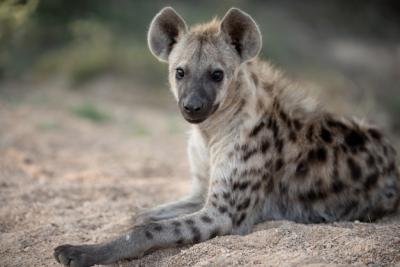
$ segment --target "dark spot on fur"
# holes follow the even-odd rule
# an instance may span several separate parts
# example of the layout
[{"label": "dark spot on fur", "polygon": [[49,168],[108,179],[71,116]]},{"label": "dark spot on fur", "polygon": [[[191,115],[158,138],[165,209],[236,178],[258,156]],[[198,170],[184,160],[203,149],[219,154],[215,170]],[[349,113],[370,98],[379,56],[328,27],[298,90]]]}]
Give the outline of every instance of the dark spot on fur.
[{"label": "dark spot on fur", "polygon": [[337,194],[343,191],[344,189],[344,185],[342,181],[338,180],[338,178],[333,178],[335,179],[333,183],[332,184],[332,192],[336,194]]},{"label": "dark spot on fur", "polygon": [[253,138],[253,137],[257,136],[257,135],[262,129],[265,125],[264,121],[262,121],[258,123],[252,130],[249,135],[249,137]]},{"label": "dark spot on fur", "polygon": [[239,190],[244,191],[249,186],[249,182],[247,181],[245,182],[240,183],[239,188]]},{"label": "dark spot on fur", "polygon": [[153,234],[151,232],[147,231],[145,231],[145,234],[148,239],[153,239]]},{"label": "dark spot on fur", "polygon": [[312,142],[313,140],[314,130],[314,126],[312,125],[310,125],[307,131],[307,132],[306,136],[308,141]]},{"label": "dark spot on fur", "polygon": [[257,191],[261,186],[261,181],[257,181],[256,183],[252,185],[251,190],[253,191]]},{"label": "dark spot on fur", "polygon": [[271,93],[273,90],[273,84],[271,83],[263,82],[263,88],[264,88],[266,92]]},{"label": "dark spot on fur", "polygon": [[387,171],[387,172],[389,175],[395,173],[396,171],[396,166],[394,161],[392,161],[389,165]]},{"label": "dark spot on fur", "polygon": [[284,163],[282,159],[283,158],[278,158],[278,159],[275,164],[275,171],[278,171],[283,167]]},{"label": "dark spot on fur", "polygon": [[237,208],[238,211],[247,209],[249,206],[251,201],[250,198],[246,198],[243,202],[238,205]]},{"label": "dark spot on fur", "polygon": [[274,183],[273,185],[273,181],[274,180],[270,179],[266,182],[268,183],[265,183],[264,188],[264,192],[267,194],[272,192],[273,191]]},{"label": "dark spot on fur", "polygon": [[382,139],[382,134],[376,129],[369,129],[368,132],[371,137],[376,140],[378,140],[378,141]]},{"label": "dark spot on fur", "polygon": [[292,142],[296,142],[297,138],[296,133],[294,131],[290,131],[289,136],[289,140]]},{"label": "dark spot on fur", "polygon": [[242,156],[242,160],[245,162],[251,157],[257,153],[257,149],[253,149],[249,150],[246,150]]},{"label": "dark spot on fur", "polygon": [[242,213],[237,221],[236,220],[236,225],[239,226],[240,226],[246,217],[246,213]]},{"label": "dark spot on fur", "polygon": [[235,182],[233,185],[233,190],[238,190],[243,191],[249,186],[249,182],[247,181],[243,182]]},{"label": "dark spot on fur", "polygon": [[338,128],[345,131],[348,129],[346,125],[341,122],[333,120],[334,119],[328,119],[327,121],[327,125],[331,128]]},{"label": "dark spot on fur", "polygon": [[173,221],[172,224],[176,227],[177,227],[181,226],[181,222],[177,221]]},{"label": "dark spot on fur", "polygon": [[364,184],[365,189],[368,190],[376,184],[378,180],[379,176],[380,175],[376,172],[374,172],[367,176],[365,181]]},{"label": "dark spot on fur", "polygon": [[220,231],[219,228],[216,228],[210,232],[209,239],[210,239],[214,238],[218,236]]},{"label": "dark spot on fur", "polygon": [[181,235],[181,231],[179,227],[175,227],[177,228],[174,228],[174,235],[176,236],[180,236]]},{"label": "dark spot on fur", "polygon": [[261,151],[262,153],[266,153],[268,150],[270,146],[270,142],[268,140],[264,140],[263,142],[262,140],[261,147]]},{"label": "dark spot on fur", "polygon": [[225,206],[219,206],[218,209],[221,214],[226,213],[228,210],[229,209]]},{"label": "dark spot on fur", "polygon": [[281,116],[282,121],[284,121],[287,125],[288,123],[288,118],[286,114],[286,113],[281,110],[279,113],[280,118]]},{"label": "dark spot on fur", "polygon": [[309,169],[307,164],[304,161],[299,163],[296,169],[296,176],[302,178],[304,178],[308,173]]},{"label": "dark spot on fur", "polygon": [[357,202],[358,201],[352,200],[342,205],[342,212],[341,216],[344,217],[348,216],[353,210],[358,208],[359,203]]},{"label": "dark spot on fur", "polygon": [[315,189],[313,189],[308,192],[304,194],[300,194],[299,199],[305,202],[312,202],[323,199],[327,197],[327,193],[321,190]]},{"label": "dark spot on fur", "polygon": [[185,223],[189,225],[193,225],[194,223],[195,222],[191,219],[187,219],[186,218]]},{"label": "dark spot on fur", "polygon": [[237,142],[234,146],[235,151],[239,152],[241,148],[239,144]]},{"label": "dark spot on fur", "polygon": [[154,227],[154,231],[155,230],[159,232],[160,232],[164,229],[163,228],[161,225],[157,225]]},{"label": "dark spot on fur", "polygon": [[370,154],[369,154],[366,162],[368,166],[374,166],[375,164],[375,158]]},{"label": "dark spot on fur", "polygon": [[228,200],[231,196],[229,192],[223,192],[223,198],[226,200]]},{"label": "dark spot on fur", "polygon": [[256,74],[252,72],[251,75],[251,76],[256,87],[257,87],[259,82],[258,79],[257,75]]},{"label": "dark spot on fur", "polygon": [[332,141],[332,136],[331,132],[326,129],[327,128],[322,127],[320,134],[320,136],[324,142],[329,143],[333,142]]},{"label": "dark spot on fur", "polygon": [[354,181],[358,181],[361,178],[362,172],[361,168],[352,158],[348,158],[347,162],[349,170],[350,170],[351,177]]},{"label": "dark spot on fur", "polygon": [[354,130],[351,131],[351,132],[346,135],[345,140],[346,145],[351,148],[352,147],[359,147],[364,146],[366,141],[366,137],[361,133]]},{"label": "dark spot on fur", "polygon": [[275,142],[275,147],[278,153],[282,153],[283,146],[283,142],[282,139],[276,139]]},{"label": "dark spot on fur", "polygon": [[295,119],[293,122],[293,124],[295,128],[297,131],[301,130],[302,126],[301,122],[299,120]]},{"label": "dark spot on fur", "polygon": [[316,150],[316,158],[321,162],[325,162],[327,159],[327,152],[325,148],[321,147]]},{"label": "dark spot on fur", "polygon": [[177,245],[183,245],[184,244],[184,240],[182,239],[178,239],[176,242]]},{"label": "dark spot on fur", "polygon": [[231,175],[233,177],[235,177],[237,173],[237,171],[238,171],[236,167],[234,168],[233,169]]},{"label": "dark spot on fur", "polygon": [[274,139],[277,139],[279,134],[279,129],[277,124],[275,120],[276,119],[270,118],[269,121],[268,128],[272,129]]},{"label": "dark spot on fur", "polygon": [[192,242],[195,243],[199,243],[201,240],[201,233],[199,229],[197,227],[193,226],[190,229],[192,233]]},{"label": "dark spot on fur", "polygon": [[212,219],[208,216],[207,215],[203,215],[201,218],[202,221],[206,223],[212,223]]},{"label": "dark spot on fur", "polygon": [[279,184],[279,190],[281,194],[285,194],[289,191],[288,190],[286,183],[285,185],[284,182],[281,181]]}]

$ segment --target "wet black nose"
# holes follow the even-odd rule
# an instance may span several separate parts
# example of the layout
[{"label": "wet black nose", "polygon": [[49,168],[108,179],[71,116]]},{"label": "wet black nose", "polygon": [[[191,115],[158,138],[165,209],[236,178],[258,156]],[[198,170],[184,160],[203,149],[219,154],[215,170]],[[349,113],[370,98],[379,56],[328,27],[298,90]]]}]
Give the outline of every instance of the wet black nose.
[{"label": "wet black nose", "polygon": [[204,106],[204,105],[199,99],[193,98],[195,99],[189,99],[191,100],[184,101],[183,106],[186,112],[189,113],[197,113],[203,110]]}]

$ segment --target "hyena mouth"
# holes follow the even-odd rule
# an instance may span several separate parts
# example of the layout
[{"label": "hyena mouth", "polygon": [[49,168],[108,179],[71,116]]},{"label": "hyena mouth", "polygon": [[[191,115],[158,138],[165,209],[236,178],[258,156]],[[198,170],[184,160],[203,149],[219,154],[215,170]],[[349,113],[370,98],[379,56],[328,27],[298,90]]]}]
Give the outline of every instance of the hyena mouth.
[{"label": "hyena mouth", "polygon": [[212,115],[215,113],[219,106],[219,104],[215,104],[214,106],[213,104],[211,111],[207,113],[203,116],[199,117],[192,117],[184,114],[183,112],[183,116],[185,120],[192,124],[198,124],[203,122],[207,119]]}]

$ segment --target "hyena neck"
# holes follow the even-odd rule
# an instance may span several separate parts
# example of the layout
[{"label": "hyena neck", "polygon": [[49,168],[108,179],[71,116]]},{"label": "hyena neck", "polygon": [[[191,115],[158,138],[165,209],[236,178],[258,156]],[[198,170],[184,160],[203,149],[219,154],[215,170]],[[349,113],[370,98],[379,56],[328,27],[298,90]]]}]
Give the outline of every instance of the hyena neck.
[{"label": "hyena neck", "polygon": [[228,140],[228,136],[238,137],[242,129],[251,128],[266,116],[275,116],[277,112],[286,115],[288,120],[296,119],[303,120],[310,120],[315,114],[319,114],[319,108],[316,102],[303,91],[290,81],[280,72],[267,63],[262,61],[255,60],[250,62],[243,64],[239,70],[235,80],[232,81],[227,96],[222,102],[216,113],[211,116],[204,122],[194,127],[199,131],[204,140],[209,146],[221,140]]},{"label": "hyena neck", "polygon": [[217,111],[204,122],[195,126],[195,130],[198,130],[206,143],[210,146],[214,143],[218,142],[222,139],[229,139],[228,136],[237,135],[244,122],[244,120],[248,118],[250,109],[248,110],[252,102],[255,102],[257,97],[255,93],[256,88],[251,78],[247,65],[242,65],[236,76],[236,79],[232,80],[225,98],[221,102]]}]

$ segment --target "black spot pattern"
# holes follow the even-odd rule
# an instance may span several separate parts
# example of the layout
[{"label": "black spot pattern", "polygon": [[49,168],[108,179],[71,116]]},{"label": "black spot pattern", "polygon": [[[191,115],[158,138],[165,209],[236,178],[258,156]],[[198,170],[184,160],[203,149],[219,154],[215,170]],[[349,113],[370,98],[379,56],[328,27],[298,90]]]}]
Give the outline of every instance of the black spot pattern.
[{"label": "black spot pattern", "polygon": [[382,134],[376,129],[369,129],[368,132],[371,137],[376,140],[378,140],[378,141],[382,139]]},{"label": "black spot pattern", "polygon": [[229,209],[225,206],[219,206],[218,209],[218,211],[222,214],[226,213],[228,210]]},{"label": "black spot pattern", "polygon": [[304,178],[308,173],[309,172],[309,168],[307,164],[304,161],[299,163],[296,169],[296,176],[300,178]]},{"label": "black spot pattern", "polygon": [[261,144],[261,151],[262,153],[266,153],[268,150],[270,146],[270,142],[267,140],[263,140]]},{"label": "black spot pattern", "polygon": [[145,231],[145,236],[149,239],[153,239],[153,234],[151,232],[147,231]]},{"label": "black spot pattern", "polygon": [[336,194],[337,194],[343,191],[344,189],[344,185],[342,181],[341,181],[337,178],[336,177],[332,184],[332,192]]},{"label": "black spot pattern", "polygon": [[216,228],[210,232],[209,239],[210,239],[214,238],[218,236],[220,231],[218,228]]},{"label": "black spot pattern", "polygon": [[322,128],[320,134],[321,139],[325,142],[328,143],[332,143],[332,135],[330,131],[323,127]]},{"label": "black spot pattern", "polygon": [[257,136],[257,135],[262,129],[265,125],[264,121],[262,121],[258,123],[252,130],[249,135],[249,137],[253,138],[253,137]]},{"label": "black spot pattern", "polygon": [[293,124],[295,128],[297,131],[301,130],[302,126],[301,122],[299,120],[295,119],[293,122]]},{"label": "black spot pattern", "polygon": [[251,190],[253,191],[257,191],[261,186],[261,181],[257,181],[256,183],[252,185]]},{"label": "black spot pattern", "polygon": [[358,181],[361,177],[362,176],[362,172],[361,168],[352,158],[348,158],[347,162],[348,166],[351,176],[351,177],[354,181]]},{"label": "black spot pattern", "polygon": [[242,213],[239,218],[236,222],[236,224],[235,222],[236,226],[240,226],[243,222],[246,217],[246,213]]},{"label": "black spot pattern", "polygon": [[379,177],[379,174],[376,172],[374,172],[367,176],[365,181],[364,184],[365,189],[368,190],[372,188],[377,182]]},{"label": "black spot pattern", "polygon": [[278,159],[275,164],[275,171],[278,171],[283,167],[284,163],[282,158],[278,158]]},{"label": "black spot pattern", "polygon": [[161,232],[163,229],[164,228],[160,225],[156,225],[154,228],[155,231]]},{"label": "black spot pattern", "polygon": [[192,235],[192,242],[195,243],[199,243],[201,240],[201,234],[200,230],[196,227],[195,226],[191,226],[190,231],[191,229]]},{"label": "black spot pattern", "polygon": [[206,223],[212,223],[212,219],[208,216],[207,215],[203,215],[201,218],[202,221]]},{"label": "black spot pattern", "polygon": [[237,206],[237,210],[239,211],[247,209],[249,206],[251,201],[250,198],[246,198],[242,203]]},{"label": "black spot pattern", "polygon": [[357,131],[353,130],[345,136],[345,142],[348,147],[353,148],[361,147],[365,145],[366,141],[366,136],[361,133]]}]

